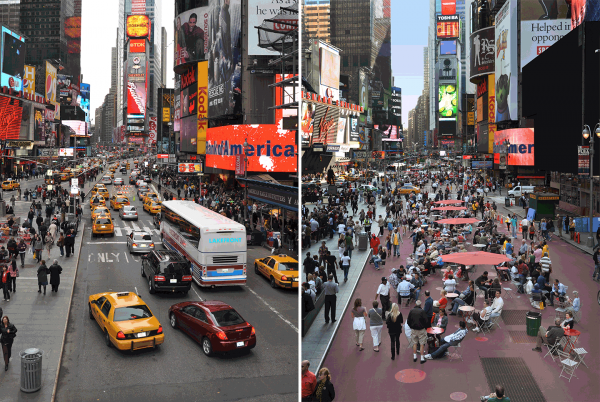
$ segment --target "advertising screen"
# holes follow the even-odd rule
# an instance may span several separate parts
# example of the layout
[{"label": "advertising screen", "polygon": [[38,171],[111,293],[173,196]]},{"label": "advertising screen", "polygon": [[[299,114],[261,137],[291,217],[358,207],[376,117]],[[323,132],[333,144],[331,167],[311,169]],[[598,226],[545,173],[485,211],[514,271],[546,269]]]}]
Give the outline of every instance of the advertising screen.
[{"label": "advertising screen", "polygon": [[339,89],[340,63],[340,59],[339,52],[334,52],[333,50],[326,47],[320,47],[319,52],[320,80],[321,85],[336,89]]},{"label": "advertising screen", "polygon": [[471,165],[472,169],[493,169],[493,161],[491,160],[477,161],[479,160],[473,160],[471,161],[472,167]]},{"label": "advertising screen", "polygon": [[457,115],[457,94],[456,85],[449,85],[443,84],[439,86],[439,121],[450,120],[455,120]]},{"label": "advertising screen", "polygon": [[85,112],[86,116],[85,121],[89,123],[90,121],[90,84],[82,83],[80,85],[80,102],[79,102],[81,109]]},{"label": "advertising screen", "polygon": [[202,173],[202,165],[198,163],[179,163],[178,166],[178,172],[181,173]]},{"label": "advertising screen", "polygon": [[146,51],[146,39],[130,39],[129,42],[129,53],[145,53]]},{"label": "advertising screen", "polygon": [[32,66],[26,65],[24,67],[23,92],[33,96],[35,93],[35,82],[36,68]]},{"label": "advertising screen", "polygon": [[72,157],[74,156],[74,152],[73,148],[59,148],[59,157]]},{"label": "advertising screen", "polygon": [[20,100],[0,95],[0,139],[4,140],[9,139],[19,139],[20,128],[23,110],[21,106],[19,106]]},{"label": "advertising screen", "polygon": [[146,108],[146,82],[127,82],[127,111],[128,115],[140,115],[145,116]]},{"label": "advertising screen", "polygon": [[458,15],[437,15],[436,19],[437,25],[437,39],[454,39],[459,38],[460,34],[460,19]]},{"label": "advertising screen", "polygon": [[314,108],[312,129],[312,142],[322,143],[324,144],[335,143],[337,135],[338,123],[340,109],[335,107],[330,107],[329,105],[316,103],[312,106]]},{"label": "advertising screen", "polygon": [[440,55],[456,55],[457,53],[457,45],[456,40],[445,40],[443,41],[439,41]]},{"label": "advertising screen", "polygon": [[534,166],[534,128],[519,128],[517,129],[512,129],[496,131],[494,138],[494,163],[499,164],[500,162],[500,156],[499,151],[502,150],[502,146],[507,140],[510,145],[509,145],[507,165],[516,166]]},{"label": "advertising screen", "polygon": [[181,119],[180,134],[180,150],[183,152],[196,153],[197,149],[197,116],[198,115],[194,114]]},{"label": "advertising screen", "polygon": [[441,0],[441,10],[443,15],[452,15],[456,14],[456,0]]},{"label": "advertising screen", "polygon": [[241,11],[241,0],[229,0],[229,4],[216,0],[212,0],[210,15],[210,28],[208,76],[208,94],[209,116],[213,118],[241,113],[241,22],[242,18]]},{"label": "advertising screen", "polygon": [[363,70],[359,70],[359,105],[365,109],[365,110],[369,108],[368,95],[368,83],[366,75],[364,71]]},{"label": "advertising screen", "polygon": [[198,81],[197,86],[198,90],[197,103],[198,103],[197,110],[197,154],[206,154],[206,140],[208,125],[208,62],[205,61],[198,63]]},{"label": "advertising screen", "polygon": [[45,141],[45,114],[43,109],[34,108],[34,141]]},{"label": "advertising screen", "polygon": [[470,35],[470,41],[471,45],[470,70],[471,78],[482,75],[486,75],[495,72],[495,31],[494,27],[489,27],[477,31]]},{"label": "advertising screen", "polygon": [[87,134],[87,124],[85,121],[71,120],[63,120],[61,125],[69,127],[70,131],[71,131],[71,135],[78,136],[86,136]]},{"label": "advertising screen", "polygon": [[197,104],[198,92],[197,94],[198,83],[197,79],[198,69],[198,65],[191,65],[186,72],[181,75],[181,89],[180,96],[181,118],[184,118],[188,116],[197,114]]},{"label": "advertising screen", "polygon": [[174,44],[175,57],[174,62],[174,69],[178,74],[184,71],[187,63],[196,63],[207,59],[209,51],[211,14],[212,5],[194,8],[180,14],[175,18],[174,29],[174,33],[175,37]]},{"label": "advertising screen", "polygon": [[[276,31],[272,33],[268,32],[264,34],[275,39],[280,36],[279,32],[285,33],[294,27],[284,23],[288,22],[296,27],[298,23],[298,15],[281,9],[282,4],[269,0],[248,0],[248,21],[247,25],[248,31],[248,55],[268,55],[272,56],[280,53],[269,49],[263,48],[259,46],[259,34],[254,27],[262,25],[265,19],[272,19],[283,12],[284,16],[278,17],[276,20],[281,22],[269,24],[269,27]],[[290,0],[285,2],[285,7],[292,7],[298,0]],[[286,15],[289,15],[289,20],[287,19]],[[307,4],[302,7],[308,7]]]},{"label": "advertising screen", "polygon": [[301,147],[310,147],[311,143],[314,123],[315,105],[310,102],[302,102],[301,121]]},{"label": "advertising screen", "polygon": [[356,118],[351,117],[349,120],[350,124],[349,131],[349,141],[352,142],[358,143],[360,139],[359,134],[358,123],[358,119]]},{"label": "advertising screen", "polygon": [[5,86],[11,88],[16,91],[23,91],[23,78],[25,58],[25,48],[24,38],[14,33],[2,25],[1,33],[2,39],[0,65],[1,65],[0,74],[0,86]]},{"label": "advertising screen", "polygon": [[149,16],[145,15],[128,15],[126,23],[126,33],[129,38],[147,38],[150,34],[150,20]]},{"label": "advertising screen", "polygon": [[248,155],[248,171],[255,172],[297,172],[297,151],[294,132],[280,129],[274,124],[259,125],[238,125],[209,128],[207,132],[206,167],[235,170],[235,155],[243,154],[243,145],[246,138],[249,144]]},{"label": "advertising screen", "polygon": [[56,96],[57,76],[57,71],[55,67],[48,62],[46,62],[45,88],[45,99],[54,105],[56,103],[57,95]]},{"label": "advertising screen", "polygon": [[150,117],[148,123],[149,143],[152,144],[156,143],[157,135],[157,117]]},{"label": "advertising screen", "polygon": [[496,90],[496,122],[512,120],[517,120],[518,116],[518,87],[517,32],[517,0],[508,0],[496,15],[495,24],[495,39],[496,53],[495,68]]},{"label": "advertising screen", "polygon": [[568,17],[577,13],[572,13],[572,9],[571,4],[575,3],[575,8],[577,8],[576,1],[568,0],[555,0],[550,7],[542,1],[536,0],[521,0],[519,3],[521,10],[521,68],[559,40],[565,35],[571,31],[571,21]]}]

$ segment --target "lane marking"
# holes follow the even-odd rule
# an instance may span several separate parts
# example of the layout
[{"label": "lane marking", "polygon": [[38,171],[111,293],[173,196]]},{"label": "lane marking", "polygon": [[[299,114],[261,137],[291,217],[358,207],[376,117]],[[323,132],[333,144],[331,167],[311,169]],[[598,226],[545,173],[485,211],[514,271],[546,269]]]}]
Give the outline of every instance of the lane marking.
[{"label": "lane marking", "polygon": [[95,244],[93,245],[98,244],[127,244],[127,242],[91,242],[88,244]]},{"label": "lane marking", "polygon": [[282,320],[287,324],[297,333],[299,332],[298,328],[291,322],[288,320],[280,313],[274,308],[267,303],[261,296],[252,289],[249,287],[247,287],[249,291],[253,294],[261,301],[274,313]]}]

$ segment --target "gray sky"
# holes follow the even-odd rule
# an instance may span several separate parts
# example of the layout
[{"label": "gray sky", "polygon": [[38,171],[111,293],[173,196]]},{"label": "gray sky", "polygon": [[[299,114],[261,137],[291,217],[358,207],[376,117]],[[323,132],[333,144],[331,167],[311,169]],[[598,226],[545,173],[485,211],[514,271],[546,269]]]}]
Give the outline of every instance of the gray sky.
[{"label": "gray sky", "polygon": [[[83,1],[82,18],[81,70],[83,75],[83,82],[90,84],[90,110],[92,122],[95,118],[95,109],[101,105],[110,88],[111,70],[111,48],[116,46],[116,34],[118,23],[118,0],[93,1],[87,0]],[[156,0],[163,3],[162,25],[167,29],[167,45],[173,41],[173,20],[174,6],[172,0]],[[172,86],[173,70],[173,44],[167,47],[167,86]],[[160,27],[158,31],[160,36]]]}]

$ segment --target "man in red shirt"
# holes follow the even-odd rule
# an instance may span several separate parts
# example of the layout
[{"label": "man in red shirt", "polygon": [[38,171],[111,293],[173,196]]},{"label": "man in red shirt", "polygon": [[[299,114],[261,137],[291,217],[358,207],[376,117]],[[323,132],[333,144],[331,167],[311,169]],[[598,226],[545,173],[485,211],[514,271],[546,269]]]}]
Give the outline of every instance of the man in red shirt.
[{"label": "man in red shirt", "polygon": [[378,237],[377,238],[375,234],[372,234],[372,237],[370,241],[370,245],[373,250],[373,255],[377,254],[377,253],[379,249],[380,241]]},{"label": "man in red shirt", "polygon": [[312,395],[316,387],[317,383],[316,377],[314,373],[313,373],[308,370],[310,363],[307,359],[301,362],[302,384],[302,402],[308,402],[312,401]]}]

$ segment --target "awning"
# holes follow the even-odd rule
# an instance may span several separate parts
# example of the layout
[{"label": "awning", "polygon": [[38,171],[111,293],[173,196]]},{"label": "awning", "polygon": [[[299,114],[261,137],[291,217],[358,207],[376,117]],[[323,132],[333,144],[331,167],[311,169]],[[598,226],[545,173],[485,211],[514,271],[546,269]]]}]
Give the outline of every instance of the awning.
[{"label": "awning", "polygon": [[238,181],[242,183],[247,183],[248,186],[247,191],[248,197],[253,199],[291,211],[298,212],[298,189],[295,187],[250,179],[238,178]]}]

